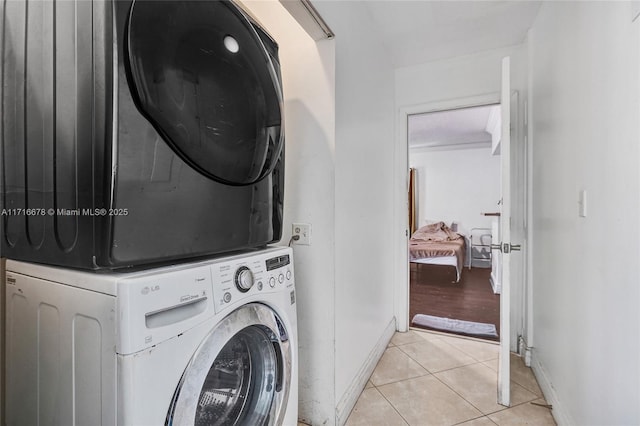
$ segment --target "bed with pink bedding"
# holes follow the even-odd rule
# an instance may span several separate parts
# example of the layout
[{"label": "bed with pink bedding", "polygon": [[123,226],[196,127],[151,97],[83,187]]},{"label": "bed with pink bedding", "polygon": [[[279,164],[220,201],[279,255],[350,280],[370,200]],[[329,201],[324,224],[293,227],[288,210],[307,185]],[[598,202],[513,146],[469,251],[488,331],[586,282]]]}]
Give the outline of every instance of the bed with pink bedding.
[{"label": "bed with pink bedding", "polygon": [[460,280],[465,258],[465,240],[463,236],[453,231],[443,222],[438,222],[419,228],[411,237],[409,243],[409,254],[410,262],[417,263],[444,265],[449,265],[455,267],[457,276],[456,283]]}]

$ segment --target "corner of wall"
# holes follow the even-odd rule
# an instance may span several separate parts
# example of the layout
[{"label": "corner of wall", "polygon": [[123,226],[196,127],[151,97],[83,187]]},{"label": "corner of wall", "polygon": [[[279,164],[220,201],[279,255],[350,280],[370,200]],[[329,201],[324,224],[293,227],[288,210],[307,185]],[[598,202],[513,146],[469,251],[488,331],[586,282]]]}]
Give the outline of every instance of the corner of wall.
[{"label": "corner of wall", "polygon": [[335,341],[335,184],[335,44],[333,40],[314,41],[278,0],[263,1],[243,0],[244,4],[279,44],[284,96],[286,147],[285,199],[282,244],[287,244],[291,234],[291,223],[297,222],[312,224],[312,245],[294,245],[294,258],[298,312],[299,373],[298,416],[303,421],[314,424],[332,425],[335,420]]},{"label": "corner of wall", "polygon": [[341,396],[336,405],[336,424],[341,425],[345,424],[359,397],[365,387],[368,380],[387,347],[396,330],[396,320],[394,317],[384,331],[376,344],[368,356],[366,360],[343,395]]}]

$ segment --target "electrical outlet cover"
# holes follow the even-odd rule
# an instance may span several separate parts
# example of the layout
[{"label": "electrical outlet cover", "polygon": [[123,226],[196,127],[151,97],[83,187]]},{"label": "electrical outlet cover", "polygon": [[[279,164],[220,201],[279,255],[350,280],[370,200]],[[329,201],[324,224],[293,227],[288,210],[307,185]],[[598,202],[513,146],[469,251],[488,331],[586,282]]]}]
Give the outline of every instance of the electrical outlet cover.
[{"label": "electrical outlet cover", "polygon": [[292,236],[299,236],[299,239],[293,241],[293,244],[302,245],[311,245],[311,224],[303,223],[292,223]]}]

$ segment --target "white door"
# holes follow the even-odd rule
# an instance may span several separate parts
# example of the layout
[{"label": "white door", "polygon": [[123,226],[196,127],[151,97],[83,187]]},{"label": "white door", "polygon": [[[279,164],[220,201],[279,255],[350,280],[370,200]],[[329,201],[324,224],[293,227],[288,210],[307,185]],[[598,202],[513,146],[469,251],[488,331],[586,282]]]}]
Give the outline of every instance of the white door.
[{"label": "white door", "polygon": [[510,57],[504,57],[502,63],[501,114],[502,121],[500,146],[501,164],[501,198],[500,234],[501,240],[494,248],[498,250],[502,260],[501,265],[501,272],[500,325],[500,347],[498,377],[498,402],[506,406],[510,406],[510,314],[511,282],[510,276],[511,258],[511,253],[514,249],[519,251],[519,246],[511,246],[511,139],[511,98],[510,75]]}]

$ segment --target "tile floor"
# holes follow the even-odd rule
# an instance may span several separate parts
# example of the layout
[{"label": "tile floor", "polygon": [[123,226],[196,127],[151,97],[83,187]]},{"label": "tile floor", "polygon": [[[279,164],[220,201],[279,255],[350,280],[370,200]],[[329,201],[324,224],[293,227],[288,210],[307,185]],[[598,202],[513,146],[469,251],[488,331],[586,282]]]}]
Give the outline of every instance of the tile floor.
[{"label": "tile floor", "polygon": [[545,400],[533,374],[516,355],[512,356],[512,405],[509,409],[496,403],[496,388],[499,345],[493,343],[473,340],[435,333],[412,330],[406,333],[396,333],[378,364],[347,421],[346,426],[454,425],[477,426],[516,425],[556,425],[548,409],[535,404],[546,404]]}]

